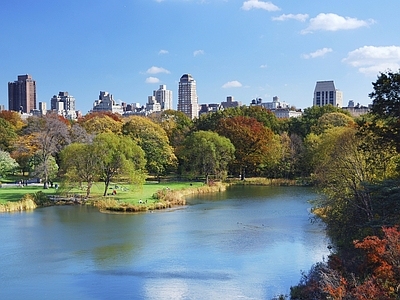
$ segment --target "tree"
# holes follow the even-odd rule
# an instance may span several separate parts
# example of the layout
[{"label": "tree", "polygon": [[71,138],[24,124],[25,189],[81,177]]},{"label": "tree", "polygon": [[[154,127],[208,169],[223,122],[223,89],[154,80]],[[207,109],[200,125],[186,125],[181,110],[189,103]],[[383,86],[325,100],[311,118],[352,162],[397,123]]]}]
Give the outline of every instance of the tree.
[{"label": "tree", "polygon": [[18,163],[12,158],[8,152],[0,150],[0,177],[2,177],[13,171],[18,168]]},{"label": "tree", "polygon": [[13,125],[8,121],[2,118],[0,118],[0,150],[8,151],[12,151],[13,145],[18,136]]},{"label": "tree", "polygon": [[239,117],[239,116],[253,118],[264,125],[265,127],[269,128],[276,133],[280,131],[280,123],[275,115],[270,111],[260,106],[252,106],[248,107],[244,106],[239,107],[229,108],[206,114],[202,114],[199,118],[195,120],[194,126],[197,131],[202,130],[206,131],[209,130],[213,131],[217,131],[218,125],[221,120],[226,118]]},{"label": "tree", "polygon": [[57,177],[58,173],[58,165],[54,157],[50,155],[44,161],[44,156],[40,150],[31,157],[29,161],[31,172],[31,176],[40,178],[44,184],[44,188],[48,188],[48,182],[52,183]]},{"label": "tree", "polygon": [[367,150],[362,148],[364,141],[355,128],[339,127],[326,130],[317,141],[314,150],[314,178],[324,192],[323,200],[317,204],[324,209],[324,220],[327,224],[328,231],[332,239],[340,246],[348,248],[353,239],[359,238],[368,231],[371,224],[377,217],[377,209],[368,184],[375,184],[396,175],[396,160],[393,149],[388,148],[384,150],[372,145]]},{"label": "tree", "polygon": [[72,125],[70,129],[70,138],[72,143],[89,143],[92,141],[95,134],[90,134],[78,123],[76,123]]},{"label": "tree", "polygon": [[149,118],[161,126],[165,131],[168,137],[169,141],[171,145],[175,150],[179,148],[183,143],[185,139],[190,132],[193,125],[192,120],[185,114],[183,112],[171,110],[162,111],[160,114],[152,114]]},{"label": "tree", "polygon": [[34,155],[38,150],[38,148],[35,142],[36,136],[32,134],[27,135],[19,136],[15,142],[14,141],[13,150],[11,153],[11,157],[15,159],[19,165],[21,171],[23,175],[28,172],[33,171],[31,168],[31,160]]},{"label": "tree", "polygon": [[266,164],[270,154],[270,148],[273,135],[271,130],[253,118],[238,116],[239,117],[225,118],[220,120],[218,124],[218,128],[217,132],[221,135],[227,137],[235,147],[235,159],[232,164],[234,170],[240,174],[242,180],[244,180],[247,172],[255,173],[261,165]]},{"label": "tree", "polygon": [[112,133],[102,133],[95,136],[93,143],[95,154],[99,160],[100,166],[100,178],[105,184],[104,196],[106,196],[109,185],[112,180],[124,178],[130,182],[134,182],[138,184],[143,184],[145,177],[145,165],[146,163],[143,150],[132,140],[123,136],[118,136]]},{"label": "tree", "polygon": [[376,82],[372,83],[374,91],[368,95],[373,101],[371,108],[371,112],[378,119],[384,120],[385,125],[385,130],[380,130],[376,127],[376,131],[388,141],[394,141],[397,147],[398,151],[400,151],[400,73],[396,73],[389,71],[385,73],[380,73]]},{"label": "tree", "polygon": [[37,169],[44,173],[40,176],[43,178],[44,188],[48,188],[48,185],[50,173],[54,165],[51,161],[51,157],[57,158],[55,163],[59,164],[59,160],[58,155],[63,148],[70,143],[68,127],[69,123],[66,119],[54,114],[48,114],[43,117],[32,117],[28,118],[28,124],[25,130],[25,134],[30,134],[33,136],[32,141],[37,150],[36,154],[38,158],[34,160],[41,166]]},{"label": "tree", "polygon": [[323,116],[324,114],[329,113],[336,113],[334,112],[342,113],[346,115],[350,115],[349,112],[343,110],[343,109],[336,107],[332,105],[326,105],[321,107],[317,106],[313,106],[309,108],[304,109],[302,116],[297,118],[291,118],[289,122],[289,134],[296,134],[301,137],[304,138],[310,133],[315,126],[317,126],[319,118]]},{"label": "tree", "polygon": [[176,157],[172,147],[170,146],[168,138],[165,132],[161,127],[161,126],[144,117],[134,116],[129,119],[123,126],[122,130],[123,134],[129,137],[143,149],[145,153],[146,162],[146,167],[149,173],[156,175],[159,180],[161,175],[166,173],[168,169],[175,167],[176,163]]},{"label": "tree", "polygon": [[316,125],[314,125],[311,129],[313,133],[320,134],[329,128],[340,127],[345,127],[352,126],[354,127],[356,123],[355,123],[354,119],[346,114],[339,112],[333,112],[331,113],[326,113],[321,116],[318,120]]},{"label": "tree", "polygon": [[100,177],[101,168],[101,157],[99,157],[98,152],[94,144],[74,143],[65,147],[61,153],[61,159],[62,163],[61,167],[64,173],[65,180],[70,181],[76,181],[80,183],[81,186],[84,181],[87,185],[86,190],[86,198],[88,198],[90,194],[93,183]]},{"label": "tree", "polygon": [[186,171],[198,176],[205,176],[207,185],[209,182],[209,175],[214,175],[219,179],[224,179],[227,174],[227,167],[234,157],[235,148],[228,138],[220,136],[216,133],[209,131],[198,131],[187,137],[184,143],[184,146],[181,151],[181,158]]},{"label": "tree", "polygon": [[1,118],[9,122],[13,127],[15,131],[15,132],[19,132],[26,124],[24,122],[21,117],[21,114],[15,111],[3,110],[1,111],[0,112],[0,118]]},{"label": "tree", "polygon": [[78,124],[79,124],[85,129],[87,133],[91,134],[106,133],[114,133],[118,134],[121,133],[122,121],[120,117],[114,114],[110,113],[89,113],[85,117],[78,120]]},{"label": "tree", "polygon": [[382,227],[383,235],[382,239],[377,236],[367,236],[362,241],[354,240],[354,247],[365,250],[365,260],[363,265],[365,273],[370,274],[365,281],[354,289],[353,294],[356,299],[366,299],[364,295],[368,295],[368,299],[398,299],[400,282],[400,231],[395,227]]}]

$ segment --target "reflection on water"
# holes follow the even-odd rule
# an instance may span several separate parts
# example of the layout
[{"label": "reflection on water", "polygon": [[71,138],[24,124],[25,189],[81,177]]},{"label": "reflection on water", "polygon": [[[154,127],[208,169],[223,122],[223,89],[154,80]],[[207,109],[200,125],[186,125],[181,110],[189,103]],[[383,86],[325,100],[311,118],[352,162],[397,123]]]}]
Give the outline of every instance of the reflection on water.
[{"label": "reflection on water", "polygon": [[0,239],[1,270],[0,275],[0,299],[209,299],[270,299],[277,294],[289,292],[289,287],[299,282],[301,270],[308,270],[313,263],[320,261],[327,252],[324,231],[319,224],[310,224],[307,201],[316,196],[309,188],[287,187],[234,187],[224,193],[208,195],[188,199],[189,205],[172,211],[125,215],[103,214],[90,207],[72,206],[39,209],[32,213],[10,214],[0,215],[1,234]]}]

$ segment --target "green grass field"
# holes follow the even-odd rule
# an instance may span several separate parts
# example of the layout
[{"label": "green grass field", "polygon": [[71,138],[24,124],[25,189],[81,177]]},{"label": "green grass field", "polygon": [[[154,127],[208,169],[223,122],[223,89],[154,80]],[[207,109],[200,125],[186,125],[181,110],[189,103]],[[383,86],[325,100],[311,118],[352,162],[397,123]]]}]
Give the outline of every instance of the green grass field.
[{"label": "green grass field", "polygon": [[[141,200],[143,201],[148,200],[151,204],[155,199],[151,198],[157,191],[168,188],[172,190],[178,190],[190,187],[198,187],[204,184],[200,182],[163,182],[159,183],[155,182],[147,182],[142,186],[126,184],[120,184],[116,183],[111,185],[107,193],[112,194],[113,190],[116,189],[116,195],[108,196],[120,201],[129,203],[136,204]],[[85,190],[75,187],[65,187],[61,186],[57,191],[55,188],[43,189],[43,186],[37,186],[31,185],[20,187],[17,185],[10,186],[4,183],[3,186],[0,190],[0,204],[5,203],[8,201],[19,201],[26,194],[36,193],[41,191],[48,195],[73,195],[77,194],[81,195],[85,195]],[[104,191],[104,183],[99,182],[94,184],[91,190],[90,198],[102,198]]]}]

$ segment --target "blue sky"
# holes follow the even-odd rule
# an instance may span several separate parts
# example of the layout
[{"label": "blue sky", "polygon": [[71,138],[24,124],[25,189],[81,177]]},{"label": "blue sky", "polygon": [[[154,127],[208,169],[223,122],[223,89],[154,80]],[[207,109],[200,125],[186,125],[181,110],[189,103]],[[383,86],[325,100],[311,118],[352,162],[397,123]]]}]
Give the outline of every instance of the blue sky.
[{"label": "blue sky", "polygon": [[19,74],[30,74],[37,81],[37,101],[50,103],[50,98],[60,91],[67,91],[76,98],[78,109],[85,113],[90,110],[100,91],[109,91],[117,101],[145,104],[149,95],[163,83],[173,92],[173,104],[176,109],[178,82],[182,74],[189,73],[196,79],[199,103],[221,103],[229,95],[246,105],[257,96],[269,103],[274,95],[298,108],[311,107],[316,80],[334,80],[337,88],[343,91],[345,105],[350,100],[365,105],[371,102],[368,96],[379,73],[388,69],[398,71],[400,67],[400,0],[373,1],[357,0],[297,0],[293,1],[283,0],[266,1],[256,0],[137,0],[26,0],[22,1],[3,1],[1,5],[0,30],[3,41],[0,45],[0,103],[7,106],[7,82],[16,80]]}]

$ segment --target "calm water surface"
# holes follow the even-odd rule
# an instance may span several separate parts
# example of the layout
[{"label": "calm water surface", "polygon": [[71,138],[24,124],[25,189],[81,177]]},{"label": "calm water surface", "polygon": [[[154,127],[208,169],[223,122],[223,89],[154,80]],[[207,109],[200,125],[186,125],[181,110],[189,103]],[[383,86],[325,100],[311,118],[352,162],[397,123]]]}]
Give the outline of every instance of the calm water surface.
[{"label": "calm water surface", "polygon": [[29,213],[0,214],[0,299],[270,299],[279,293],[288,294],[290,286],[299,282],[301,270],[307,270],[314,264],[328,254],[326,237],[321,225],[310,223],[309,206],[308,201],[316,196],[310,189],[294,187],[234,187],[223,193],[189,199],[189,205],[175,210],[126,215],[103,214],[90,207],[74,206],[54,207],[39,209]]}]

